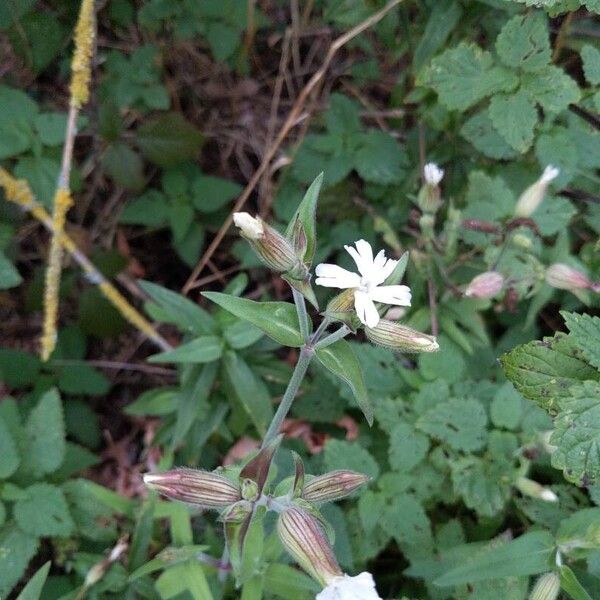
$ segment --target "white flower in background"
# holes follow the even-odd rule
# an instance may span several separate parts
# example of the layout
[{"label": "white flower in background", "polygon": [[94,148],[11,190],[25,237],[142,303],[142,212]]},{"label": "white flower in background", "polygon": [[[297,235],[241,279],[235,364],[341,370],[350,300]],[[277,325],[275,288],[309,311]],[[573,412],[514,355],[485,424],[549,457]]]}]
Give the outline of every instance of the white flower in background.
[{"label": "white flower in background", "polygon": [[427,163],[424,167],[424,178],[427,184],[433,186],[437,186],[443,178],[444,174],[444,170],[440,168],[437,164],[433,163]]},{"label": "white flower in background", "polygon": [[515,217],[528,218],[532,215],[542,202],[546,193],[548,185],[560,174],[560,169],[549,164],[545,169],[541,177],[524,191],[521,195],[515,207],[514,213]]},{"label": "white flower in background", "polygon": [[368,572],[362,572],[358,576],[352,577],[344,574],[331,580],[327,586],[316,596],[316,600],[381,600],[380,596],[378,595],[372,575]]},{"label": "white flower in background", "polygon": [[403,306],[411,306],[411,292],[409,286],[399,285],[381,285],[392,273],[399,261],[386,258],[383,249],[374,258],[371,246],[366,240],[360,240],[355,243],[356,248],[349,246],[344,246],[356,263],[360,275],[346,270],[336,265],[330,264],[319,264],[316,268],[316,284],[325,287],[344,289],[354,289],[354,305],[358,317],[363,324],[373,328],[379,323],[380,317],[374,302]]}]

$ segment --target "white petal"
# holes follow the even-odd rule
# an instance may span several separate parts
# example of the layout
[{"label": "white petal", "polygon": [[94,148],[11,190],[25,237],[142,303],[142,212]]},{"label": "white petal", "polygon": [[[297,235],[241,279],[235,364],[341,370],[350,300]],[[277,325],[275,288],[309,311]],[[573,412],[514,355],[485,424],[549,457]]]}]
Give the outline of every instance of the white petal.
[{"label": "white petal", "polygon": [[376,327],[380,319],[379,314],[372,300],[367,293],[357,290],[354,295],[356,312],[359,319],[363,324],[371,328]]},{"label": "white petal", "polygon": [[560,169],[551,165],[547,165],[539,181],[543,184],[548,184],[556,178],[560,173]]},{"label": "white petal", "polygon": [[373,301],[402,306],[411,306],[411,291],[408,286],[400,285],[393,285],[389,286],[381,286],[370,289],[369,296]]},{"label": "white petal", "polygon": [[345,574],[335,578],[316,596],[316,600],[381,600],[375,587],[375,583],[371,574],[367,572],[364,572],[354,577]]},{"label": "white petal", "polygon": [[315,284],[325,287],[331,287],[343,289],[358,287],[360,283],[360,276],[336,265],[332,264],[318,264],[315,270],[317,277]]},{"label": "white petal", "polygon": [[387,260],[385,256],[385,250],[381,249],[375,257],[373,264],[376,269],[382,269],[385,267]]},{"label": "white petal", "polygon": [[371,246],[366,240],[359,240],[355,243],[356,249],[350,246],[344,246],[354,260],[361,275],[366,278],[370,277],[373,271],[374,265],[373,254]]},{"label": "white petal", "polygon": [[426,183],[432,186],[437,186],[443,177],[444,173],[444,170],[440,168],[437,164],[433,163],[429,163],[424,166],[424,176]]},{"label": "white petal", "polygon": [[377,271],[370,279],[371,285],[377,286],[385,282],[386,279],[391,275],[399,261],[392,259],[387,259],[384,265],[380,268]]}]

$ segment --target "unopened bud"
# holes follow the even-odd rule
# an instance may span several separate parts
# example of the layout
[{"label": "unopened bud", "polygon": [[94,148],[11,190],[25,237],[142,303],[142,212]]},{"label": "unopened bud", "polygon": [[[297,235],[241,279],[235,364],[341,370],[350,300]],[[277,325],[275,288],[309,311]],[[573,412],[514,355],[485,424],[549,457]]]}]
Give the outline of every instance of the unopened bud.
[{"label": "unopened bud", "polygon": [[546,282],[551,286],[555,288],[572,291],[579,289],[586,289],[591,286],[591,282],[586,275],[563,263],[555,263],[546,269]]},{"label": "unopened bud", "polygon": [[257,499],[259,494],[258,490],[258,486],[256,482],[250,479],[243,479],[241,487],[241,494],[243,499],[253,502]]},{"label": "unopened bud", "polygon": [[314,477],[304,484],[302,498],[308,501],[317,503],[333,501],[343,498],[351,493],[369,481],[369,477],[360,473],[348,470],[338,470]]},{"label": "unopened bud", "polygon": [[535,481],[525,477],[519,477],[515,484],[517,488],[522,494],[541,500],[548,502],[558,502],[559,498],[552,490],[543,486]]},{"label": "unopened bud", "polygon": [[532,239],[527,236],[521,233],[517,233],[512,236],[511,243],[516,248],[524,250],[530,250],[533,245]]},{"label": "unopened bud", "polygon": [[420,209],[427,214],[435,214],[441,205],[441,197],[439,184],[445,172],[434,163],[427,163],[424,168],[424,177],[425,183],[421,188],[418,195],[417,202]]},{"label": "unopened bud", "polygon": [[252,512],[253,508],[252,502],[245,500],[240,500],[225,509],[220,515],[219,520],[225,523],[242,523],[248,515]]},{"label": "unopened bud", "polygon": [[307,270],[297,256],[290,241],[258,217],[253,217],[247,213],[234,213],[233,217],[234,223],[241,230],[241,234],[250,244],[264,263],[270,268],[277,272],[286,273],[297,279],[304,279],[307,274]]},{"label": "unopened bud", "polygon": [[241,497],[239,487],[223,476],[210,472],[187,468],[179,468],[165,473],[145,474],[144,479],[145,484],[171,499],[178,500],[208,508],[222,508],[238,501]]},{"label": "unopened bud", "polygon": [[549,572],[540,576],[536,582],[529,596],[529,600],[557,600],[560,590],[560,579],[557,573]]},{"label": "unopened bud", "polygon": [[374,343],[393,350],[409,353],[433,352],[439,350],[439,346],[435,337],[417,331],[405,326],[384,319],[380,319],[378,325],[374,328],[365,327],[365,333],[368,339]]},{"label": "unopened bud", "polygon": [[323,585],[342,574],[332,549],[321,528],[316,518],[306,511],[296,507],[292,507],[280,513],[277,524],[277,528],[280,539],[287,552],[294,558],[303,569]]},{"label": "unopened bud", "polygon": [[489,271],[476,276],[468,285],[464,292],[465,296],[485,299],[494,297],[502,290],[504,283],[504,277],[499,273],[495,271]]},{"label": "unopened bud", "polygon": [[533,184],[526,189],[521,195],[515,207],[514,214],[517,217],[526,218],[530,217],[543,201],[549,183],[555,179],[561,171],[557,168],[550,165],[545,168],[541,177]]}]

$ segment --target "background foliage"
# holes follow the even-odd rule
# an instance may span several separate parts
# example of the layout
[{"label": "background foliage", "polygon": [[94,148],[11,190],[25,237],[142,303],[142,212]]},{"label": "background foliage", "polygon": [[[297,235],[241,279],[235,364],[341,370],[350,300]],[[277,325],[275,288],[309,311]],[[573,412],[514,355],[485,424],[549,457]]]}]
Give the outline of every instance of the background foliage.
[{"label": "background foliage", "polygon": [[[408,278],[414,305],[402,320],[413,328],[439,333],[441,351],[413,358],[353,339],[375,413],[372,429],[364,422],[349,388],[328,371],[314,364],[286,423],[285,449],[299,452],[311,473],[347,467],[370,475],[374,481],[354,498],[322,510],[336,531],[335,552],[345,571],[372,570],[384,598],[525,599],[535,576],[553,569],[557,547],[563,556],[563,590],[573,598],[600,597],[600,372],[599,298],[591,289],[559,290],[544,281],[547,266],[562,262],[599,281],[600,54],[598,0],[459,0],[404,2],[341,51],[247,206],[282,227],[294,213],[306,189],[320,171],[326,173],[319,205],[317,262],[327,259],[349,267],[342,245],[363,238],[395,255],[411,251]],[[68,260],[61,286],[61,325],[57,348],[47,364],[37,358],[47,234],[25,215],[0,198],[0,311],[2,318],[0,429],[0,597],[20,597],[63,598],[312,598],[318,588],[286,558],[275,535],[250,537],[241,593],[219,563],[223,548],[221,526],[211,515],[160,499],[143,488],[140,474],[158,466],[185,465],[209,469],[241,460],[264,434],[297,355],[290,340],[272,341],[259,329],[199,295],[205,289],[261,300],[289,300],[288,287],[263,269],[237,236],[227,236],[187,297],[178,293],[254,172],[303,85],[318,68],[331,40],[384,6],[379,0],[252,1],[230,0],[112,0],[100,2],[92,100],[81,117],[71,184],[76,202],[67,230],[105,275],[116,279],[177,349],[157,355]],[[71,34],[79,6],[77,1],[27,0],[0,4],[0,165],[28,181],[39,202],[51,207],[65,131]],[[432,160],[444,167],[443,205],[433,222],[425,222],[416,203],[423,163]],[[517,199],[549,163],[561,168],[541,207],[528,220],[513,217]],[[507,283],[494,299],[464,298],[464,287],[477,273],[498,269]],[[560,498],[555,504],[533,496],[522,478],[540,482]],[[277,478],[292,474],[291,455],[277,455]]]}]

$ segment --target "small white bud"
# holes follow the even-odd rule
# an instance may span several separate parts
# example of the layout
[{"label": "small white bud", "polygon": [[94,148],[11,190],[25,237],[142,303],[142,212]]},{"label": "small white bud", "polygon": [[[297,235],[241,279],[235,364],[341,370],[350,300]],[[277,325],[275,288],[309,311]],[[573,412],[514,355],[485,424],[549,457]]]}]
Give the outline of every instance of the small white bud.
[{"label": "small white bud", "polygon": [[515,217],[528,218],[532,215],[542,202],[548,186],[560,173],[558,168],[549,165],[545,169],[543,173],[539,179],[522,193],[515,207],[514,213]]},{"label": "small white bud", "polygon": [[470,282],[464,292],[465,296],[470,297],[486,299],[496,296],[502,289],[504,285],[504,277],[499,273],[495,271],[488,271],[477,276]]},{"label": "small white bud", "polygon": [[243,235],[249,239],[257,240],[262,238],[264,234],[264,229],[262,221],[258,218],[252,217],[248,212],[238,212],[233,214],[234,225],[241,229]]},{"label": "small white bud", "polygon": [[551,502],[553,503],[558,502],[559,498],[552,490],[543,486],[535,481],[525,477],[519,477],[514,486],[523,494],[547,502]]},{"label": "small white bud", "polygon": [[591,286],[591,282],[586,275],[574,269],[568,265],[561,263],[556,263],[547,268],[545,275],[547,283],[554,288],[567,290],[571,291],[579,289],[586,289]]},{"label": "small white bud", "polygon": [[440,168],[437,164],[433,163],[427,163],[424,167],[424,178],[426,183],[432,186],[437,186],[443,178],[444,174],[444,170]]}]

